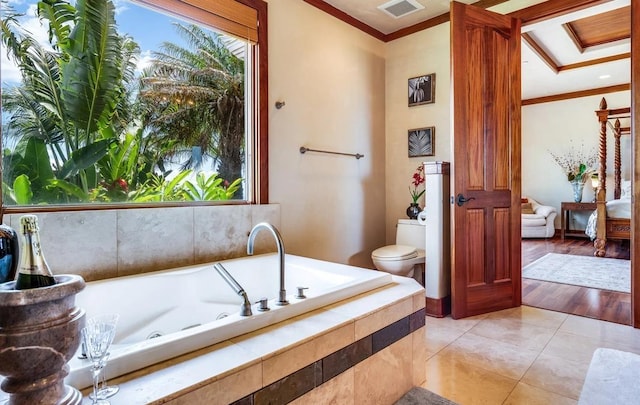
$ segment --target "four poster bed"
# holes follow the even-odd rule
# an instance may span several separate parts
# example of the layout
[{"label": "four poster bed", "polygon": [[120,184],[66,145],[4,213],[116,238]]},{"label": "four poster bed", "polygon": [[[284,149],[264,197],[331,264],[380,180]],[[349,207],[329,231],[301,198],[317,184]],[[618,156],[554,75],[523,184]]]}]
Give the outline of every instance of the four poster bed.
[{"label": "four poster bed", "polygon": [[[598,257],[604,257],[606,253],[606,244],[608,239],[616,239],[621,240],[630,239],[631,195],[631,180],[622,180],[620,141],[621,137],[630,134],[630,127],[621,127],[620,119],[630,118],[630,107],[614,109],[608,109],[606,99],[602,98],[599,108],[596,112],[600,126],[599,146],[598,155],[599,164],[598,173],[599,185],[596,197],[597,208],[589,223],[595,222],[595,234],[591,233],[592,239],[595,235],[594,246],[595,250],[594,255]],[[613,133],[614,147],[614,200],[606,201],[607,179],[607,146],[608,128]]]}]

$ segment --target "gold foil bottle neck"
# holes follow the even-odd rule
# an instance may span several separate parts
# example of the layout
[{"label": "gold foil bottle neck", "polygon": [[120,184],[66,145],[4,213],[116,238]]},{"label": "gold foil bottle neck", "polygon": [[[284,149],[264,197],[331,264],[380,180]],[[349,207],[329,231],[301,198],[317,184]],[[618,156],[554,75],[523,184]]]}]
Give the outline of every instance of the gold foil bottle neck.
[{"label": "gold foil bottle neck", "polygon": [[20,218],[22,233],[24,234],[29,233],[33,233],[38,232],[39,228],[38,227],[37,216],[35,215],[24,215]]}]

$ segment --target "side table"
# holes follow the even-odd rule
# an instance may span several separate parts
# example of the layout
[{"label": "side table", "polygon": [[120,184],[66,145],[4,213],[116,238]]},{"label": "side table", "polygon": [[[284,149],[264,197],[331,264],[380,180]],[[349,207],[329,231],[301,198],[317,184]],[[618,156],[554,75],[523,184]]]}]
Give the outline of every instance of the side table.
[{"label": "side table", "polygon": [[561,202],[561,240],[565,240],[565,236],[580,237],[587,237],[583,230],[573,230],[569,229],[570,217],[571,213],[575,211],[592,211],[596,210],[597,204],[594,202]]}]

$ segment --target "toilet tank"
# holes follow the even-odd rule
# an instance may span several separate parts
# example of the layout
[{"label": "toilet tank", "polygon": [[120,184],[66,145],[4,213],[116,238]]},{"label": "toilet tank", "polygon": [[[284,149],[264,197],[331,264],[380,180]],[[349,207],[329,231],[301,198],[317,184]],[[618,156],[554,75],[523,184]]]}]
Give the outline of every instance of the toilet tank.
[{"label": "toilet tank", "polygon": [[425,249],[426,244],[425,231],[425,226],[418,223],[418,220],[410,219],[399,219],[398,221],[396,233],[396,244],[401,245],[407,245],[415,247],[419,249]]}]

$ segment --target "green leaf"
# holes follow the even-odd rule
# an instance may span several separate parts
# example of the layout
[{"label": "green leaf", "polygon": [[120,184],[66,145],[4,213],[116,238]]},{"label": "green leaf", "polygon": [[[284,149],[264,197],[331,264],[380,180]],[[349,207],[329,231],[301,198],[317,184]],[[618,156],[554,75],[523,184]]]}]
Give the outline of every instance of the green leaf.
[{"label": "green leaf", "polygon": [[76,185],[64,180],[54,179],[49,182],[49,187],[56,188],[63,190],[67,194],[76,197],[79,201],[84,202],[89,202],[89,195],[82,190],[81,188]]},{"label": "green leaf", "polygon": [[31,183],[28,176],[23,174],[17,177],[14,182],[13,187],[13,198],[18,205],[30,205],[33,197],[33,193],[31,187]]},{"label": "green leaf", "polygon": [[54,178],[53,170],[52,169],[47,148],[43,140],[31,137],[28,141],[24,150],[23,160],[20,163],[20,172],[27,175],[34,183],[45,184],[47,180]]},{"label": "green leaf", "polygon": [[58,177],[62,179],[66,179],[76,174],[81,170],[85,169],[93,165],[108,153],[109,146],[116,141],[113,139],[103,139],[81,148],[73,152],[70,159],[65,162],[60,172]]},{"label": "green leaf", "polygon": [[121,42],[116,30],[114,7],[112,1],[78,0],[76,4],[76,24],[69,36],[66,48],[70,58],[62,71],[62,97],[68,118],[79,128],[83,129],[87,135],[95,132],[102,122],[106,126],[115,108],[120,92],[119,84],[122,78],[120,69],[121,57],[120,48]]},{"label": "green leaf", "polygon": [[[67,43],[70,27],[74,20],[75,12],[75,8],[65,1],[53,0],[45,0],[38,3],[38,16],[42,19],[47,19],[49,23],[49,42],[53,44],[54,43],[60,48],[64,48]],[[53,39],[55,36],[55,42]]]}]

